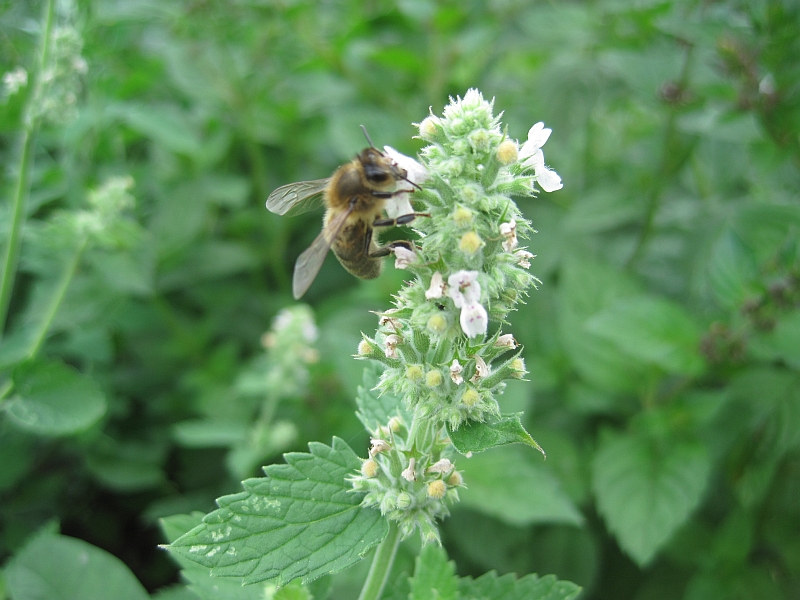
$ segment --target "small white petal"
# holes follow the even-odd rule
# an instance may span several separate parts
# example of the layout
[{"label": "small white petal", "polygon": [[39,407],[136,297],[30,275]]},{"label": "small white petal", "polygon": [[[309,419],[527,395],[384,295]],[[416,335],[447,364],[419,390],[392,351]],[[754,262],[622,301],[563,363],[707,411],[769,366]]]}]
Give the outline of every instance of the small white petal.
[{"label": "small white petal", "polygon": [[445,292],[446,286],[443,280],[442,274],[436,270],[432,276],[430,285],[428,289],[425,293],[425,296],[428,300],[441,298]]},{"label": "small white petal", "polygon": [[428,466],[427,472],[432,473],[448,473],[455,467],[449,459],[443,458],[438,461],[429,467]]},{"label": "small white petal", "polygon": [[518,250],[516,254],[519,265],[526,269],[530,267],[530,260],[536,256],[531,253],[525,250]]},{"label": "small white petal", "polygon": [[560,176],[555,171],[545,167],[545,168],[536,172],[536,180],[540,187],[546,192],[551,192],[559,190],[563,188],[563,185]]},{"label": "small white petal", "polygon": [[377,439],[373,438],[371,441],[371,447],[369,451],[370,456],[383,452],[390,451],[391,447],[387,442],[381,439]]},{"label": "small white petal", "polygon": [[463,331],[470,338],[486,333],[488,325],[488,315],[485,309],[481,304],[474,302],[475,303],[465,304],[462,308],[460,316],[460,324]]},{"label": "small white petal", "polygon": [[518,240],[516,234],[516,223],[513,219],[506,223],[502,223],[499,228],[500,233],[506,238],[501,245],[506,252],[511,252],[518,246]]},{"label": "small white petal", "polygon": [[539,122],[532,126],[528,133],[528,140],[540,148],[544,146],[552,132],[552,129],[544,127],[544,122]]},{"label": "small white petal", "polygon": [[500,336],[499,336],[494,345],[496,347],[514,349],[517,347],[517,343],[515,339],[512,334],[505,334]]},{"label": "small white petal", "polygon": [[466,304],[480,302],[481,287],[477,279],[478,275],[478,271],[471,271],[461,270],[449,276],[448,280],[449,288],[448,293],[453,300],[456,307],[461,308]]},{"label": "small white petal", "polygon": [[401,474],[403,478],[410,482],[416,481],[415,464],[415,459],[410,457],[409,462],[409,466],[404,470],[403,470]]},{"label": "small white petal", "polygon": [[463,377],[461,375],[463,368],[457,359],[454,359],[450,366],[450,370],[451,378],[456,385],[460,385],[463,381]]},{"label": "small white petal", "polygon": [[484,378],[489,375],[489,368],[484,360],[481,356],[475,356],[476,364],[476,371],[471,380],[473,383],[477,383],[480,379]]},{"label": "small white petal", "polygon": [[409,193],[399,193],[388,199],[384,207],[385,212],[390,219],[395,219],[401,216],[414,213],[414,210],[410,202]]},{"label": "small white petal", "polygon": [[393,249],[396,258],[395,263],[395,268],[404,269],[418,261],[417,256],[415,252],[402,246],[398,246]]},{"label": "small white petal", "polygon": [[391,158],[396,165],[406,171],[408,180],[415,184],[420,184],[427,180],[429,174],[426,168],[420,163],[414,159],[403,154],[388,146],[384,146],[384,150],[387,156]]}]

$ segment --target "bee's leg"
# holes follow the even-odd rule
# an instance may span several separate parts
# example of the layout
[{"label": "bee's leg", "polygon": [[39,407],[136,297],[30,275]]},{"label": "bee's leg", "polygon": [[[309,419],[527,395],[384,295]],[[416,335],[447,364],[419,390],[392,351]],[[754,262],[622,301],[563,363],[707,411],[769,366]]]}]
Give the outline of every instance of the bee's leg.
[{"label": "bee's leg", "polygon": [[408,213],[410,214],[401,215],[396,218],[378,219],[375,220],[372,225],[374,227],[388,227],[407,224],[412,221],[417,217],[431,217],[430,213]]},{"label": "bee's leg", "polygon": [[385,246],[379,248],[373,252],[367,254],[369,258],[375,258],[387,256],[392,253],[395,248],[402,247],[410,251],[413,251],[414,247],[413,243],[409,241],[404,241],[396,241],[389,243]]}]

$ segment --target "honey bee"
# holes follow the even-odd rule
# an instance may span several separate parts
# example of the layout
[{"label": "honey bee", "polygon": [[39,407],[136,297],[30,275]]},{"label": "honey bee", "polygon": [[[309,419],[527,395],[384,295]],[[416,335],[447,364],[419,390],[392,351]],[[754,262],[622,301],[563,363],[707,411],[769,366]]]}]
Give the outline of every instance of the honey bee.
[{"label": "honey bee", "polygon": [[326,211],[321,232],[308,248],[299,256],[295,265],[293,279],[293,295],[297,300],[307,291],[321,268],[328,251],[332,249],[338,260],[349,273],[364,279],[378,278],[382,267],[382,258],[398,247],[413,249],[411,241],[396,241],[380,247],[374,238],[374,228],[407,224],[419,216],[431,216],[425,213],[409,213],[393,218],[384,218],[383,211],[388,200],[400,194],[411,193],[413,189],[396,189],[398,181],[404,181],[419,190],[418,185],[409,179],[407,170],[399,166],[388,156],[374,147],[366,131],[362,126],[370,146],[362,151],[350,162],[338,168],[330,178],[292,183],[278,188],[271,193],[266,202],[266,207],[273,213],[292,216],[306,212],[324,204]]}]

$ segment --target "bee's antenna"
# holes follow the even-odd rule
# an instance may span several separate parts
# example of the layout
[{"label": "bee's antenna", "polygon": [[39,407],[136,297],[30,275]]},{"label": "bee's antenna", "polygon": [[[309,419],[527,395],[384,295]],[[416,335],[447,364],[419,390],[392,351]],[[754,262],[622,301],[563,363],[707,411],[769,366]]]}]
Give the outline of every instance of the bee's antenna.
[{"label": "bee's antenna", "polygon": [[422,190],[421,186],[420,186],[412,181],[406,177],[402,177],[402,179],[409,183],[411,185],[418,190]]},{"label": "bee's antenna", "polygon": [[360,126],[371,148],[375,148],[373,143],[368,134],[366,129],[364,125],[360,125]]}]

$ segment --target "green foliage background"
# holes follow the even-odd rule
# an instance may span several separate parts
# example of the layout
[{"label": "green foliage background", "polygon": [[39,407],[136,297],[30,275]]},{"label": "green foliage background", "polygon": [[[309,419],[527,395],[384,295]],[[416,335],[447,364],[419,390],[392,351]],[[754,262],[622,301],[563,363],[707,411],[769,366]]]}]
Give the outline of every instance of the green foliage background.
[{"label": "green foliage background", "polygon": [[[164,599],[196,597],[176,586],[177,569],[160,550],[159,516],[212,510],[214,498],[240,489],[233,450],[245,439],[260,403],[241,381],[260,368],[260,338],[279,309],[289,304],[292,262],[319,231],[321,215],[279,218],[263,209],[268,191],[287,182],[324,177],[365,146],[358,124],[365,124],[375,142],[411,154],[420,148],[411,125],[473,86],[495,99],[511,137],[523,140],[530,125],[541,120],[554,129],[545,155],[566,186],[521,205],[539,233],[529,243],[542,285],[512,319],[512,331],[524,346],[530,381],[508,389],[503,411],[525,410],[527,428],[548,452],[547,461],[527,448],[496,449],[464,462],[468,491],[444,529],[445,546],[462,576],[489,571],[552,574],[584,585],[584,598],[647,599],[800,598],[800,176],[800,9],[790,0],[527,2],[520,0],[437,2],[423,0],[325,1],[91,0],[80,4],[77,21],[88,66],[76,120],[63,127],[44,127],[38,137],[21,263],[0,358],[0,379],[82,373],[64,397],[103,394],[104,416],[82,431],[27,428],[7,399],[0,408],[0,553],[12,598],[26,598],[18,586],[21,564],[49,567],[35,552],[58,552],[31,537],[54,528],[119,557],[147,589]],[[352,360],[360,335],[376,326],[371,310],[386,309],[404,274],[389,267],[378,281],[357,282],[330,259],[305,299],[315,308],[321,335],[309,386],[280,403],[271,457],[338,435],[366,454],[367,440],[353,413],[364,364]],[[133,175],[137,233],[114,251],[89,250],[83,257],[40,354],[51,366],[18,365],[13,335],[40,318],[46,285],[62,271],[45,228],[59,210],[77,210],[109,175]],[[33,66],[41,8],[37,2],[1,2],[0,71]],[[6,236],[25,89],[0,110],[3,203],[0,208],[0,235]],[[362,573],[343,573],[334,589],[357,585]],[[410,549],[398,567],[410,570]]]}]

